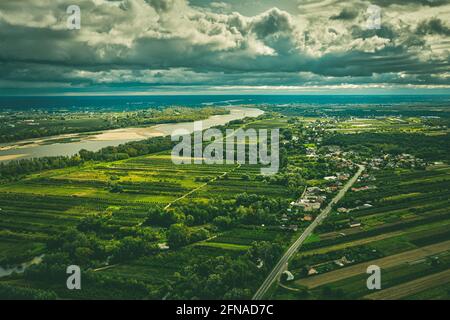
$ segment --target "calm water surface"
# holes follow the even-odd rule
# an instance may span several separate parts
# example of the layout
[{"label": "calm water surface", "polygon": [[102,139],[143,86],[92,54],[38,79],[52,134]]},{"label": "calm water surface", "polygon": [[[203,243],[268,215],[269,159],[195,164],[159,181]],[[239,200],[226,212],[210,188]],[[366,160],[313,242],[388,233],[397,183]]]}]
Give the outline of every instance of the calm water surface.
[{"label": "calm water surface", "polygon": [[[71,156],[77,153],[82,149],[93,151],[97,151],[104,147],[115,146],[129,142],[147,139],[153,136],[166,136],[171,134],[174,130],[183,129],[193,132],[194,122],[186,122],[184,123],[163,124],[151,126],[147,128],[132,128],[109,130],[97,133],[87,134],[72,134],[20,141],[12,143],[0,144],[0,162],[15,160],[48,156]],[[216,115],[202,121],[203,129],[226,124],[231,121],[242,119],[248,117],[257,117],[264,112],[255,108],[230,107],[230,114],[224,115]],[[63,143],[52,143],[51,141],[55,139],[63,139],[67,140]],[[69,137],[72,141],[66,142]]]}]

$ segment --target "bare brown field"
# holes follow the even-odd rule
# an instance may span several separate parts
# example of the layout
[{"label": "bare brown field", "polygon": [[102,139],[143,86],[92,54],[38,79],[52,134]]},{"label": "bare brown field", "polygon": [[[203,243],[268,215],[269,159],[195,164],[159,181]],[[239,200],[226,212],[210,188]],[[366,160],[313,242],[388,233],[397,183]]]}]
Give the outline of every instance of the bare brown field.
[{"label": "bare brown field", "polygon": [[423,277],[412,281],[383,290],[377,291],[376,293],[370,294],[364,297],[365,299],[378,300],[397,300],[422,291],[450,282],[450,269],[442,272]]},{"label": "bare brown field", "polygon": [[365,274],[368,266],[372,265],[376,265],[382,268],[386,268],[398,265],[404,263],[409,263],[440,252],[446,251],[450,249],[450,240],[444,242],[412,250],[383,258],[370,261],[348,267],[327,273],[296,281],[297,284],[313,288],[360,274]]}]

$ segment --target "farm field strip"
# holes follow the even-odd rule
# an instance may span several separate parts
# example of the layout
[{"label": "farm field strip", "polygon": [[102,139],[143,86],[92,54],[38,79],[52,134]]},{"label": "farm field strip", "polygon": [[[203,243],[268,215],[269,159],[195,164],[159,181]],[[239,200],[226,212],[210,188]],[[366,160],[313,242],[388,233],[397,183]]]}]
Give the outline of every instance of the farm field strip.
[{"label": "farm field strip", "polygon": [[[8,183],[0,186],[0,204],[4,198],[1,226],[6,232],[2,234],[2,241],[27,244],[31,241],[45,241],[52,235],[77,224],[84,217],[97,214],[109,214],[112,223],[118,226],[130,226],[137,225],[145,219],[147,206],[157,203],[165,205],[184,196],[194,201],[208,200],[220,196],[225,196],[231,199],[245,191],[265,195],[285,197],[285,193],[280,186],[266,185],[256,181],[242,181],[242,175],[247,174],[255,176],[260,174],[260,166],[254,165],[237,166],[233,165],[189,165],[175,166],[172,162],[170,153],[162,152],[113,162],[96,164],[85,164],[78,168],[54,169],[31,175],[21,181]],[[250,244],[240,244],[228,243],[224,240],[216,243],[206,243],[201,246],[209,250],[210,254],[215,255],[225,251],[247,250]],[[123,185],[123,192],[111,193],[108,189],[112,183]],[[230,179],[218,181],[214,180],[226,173]],[[209,179],[208,184],[197,180],[198,178]],[[250,184],[249,188],[243,189],[246,184]],[[36,210],[36,203],[42,203]]]},{"label": "farm field strip", "polygon": [[317,249],[312,249],[298,252],[297,255],[300,256],[305,256],[315,254],[322,254],[334,251],[357,246],[367,244],[372,242],[391,238],[403,235],[403,232],[399,231],[394,231],[396,232],[387,233],[370,237],[360,239],[356,240],[350,240],[346,242],[341,243],[329,246],[325,246]]},{"label": "farm field strip", "polygon": [[[355,228],[343,229],[342,230],[319,234],[321,240],[339,240],[339,244],[349,242],[352,240],[344,237],[351,237],[354,241],[366,238],[365,236],[368,231],[374,232],[370,234],[367,234],[367,238],[375,235],[373,234],[386,234],[396,232],[412,233],[416,231],[425,231],[429,229],[438,228],[441,226],[450,224],[450,215],[447,209],[445,209],[429,212],[434,214],[427,217],[418,217],[406,219],[391,223],[384,223],[382,222],[378,225],[369,227],[369,229],[365,228]],[[324,248],[329,245],[322,245],[318,248]],[[344,240],[341,243],[340,239]],[[346,236],[342,236],[344,233]]]},{"label": "farm field strip", "polygon": [[440,285],[450,283],[450,270],[445,271],[441,272],[427,276],[408,282],[379,291],[365,296],[364,299],[377,300],[398,300],[403,298],[423,291]]},{"label": "farm field strip", "polygon": [[[340,292],[346,297],[362,298],[368,294],[359,281],[366,276],[366,265],[377,264],[383,268],[386,289],[410,284],[406,297],[432,287],[432,280],[414,283],[428,272],[440,273],[450,266],[450,232],[446,230],[450,224],[449,200],[447,194],[450,190],[450,167],[429,167],[425,171],[418,160],[415,165],[372,168],[371,161],[378,157],[391,161],[395,156],[370,151],[370,146],[360,153],[352,146],[327,144],[328,132],[321,136],[327,126],[337,123],[345,133],[360,132],[369,136],[379,131],[384,133],[421,130],[421,119],[399,119],[395,117],[368,120],[359,118],[339,124],[340,118],[305,118],[301,121],[283,116],[276,119],[265,119],[246,124],[236,123],[234,128],[280,128],[284,164],[279,176],[263,177],[260,165],[174,165],[169,150],[135,157],[127,151],[116,161],[86,161],[81,167],[50,170],[32,174],[24,179],[12,179],[0,186],[0,251],[0,258],[21,258],[12,254],[14,247],[23,248],[23,252],[41,254],[51,236],[70,230],[98,241],[100,252],[88,270],[105,283],[122,283],[138,292],[142,288],[149,289],[146,298],[177,298],[177,285],[182,283],[185,297],[198,297],[196,285],[212,275],[220,279],[223,266],[251,257],[251,263],[237,266],[235,271],[244,274],[243,265],[250,271],[265,259],[263,266],[246,278],[262,277],[276,257],[268,250],[280,250],[308,226],[307,214],[313,217],[317,214],[289,204],[308,186],[318,186],[317,195],[326,203],[344,182],[339,173],[353,173],[355,163],[368,163],[354,187],[376,187],[348,192],[338,205],[352,210],[338,210],[338,206],[293,257],[292,272],[303,276],[310,266],[317,268],[319,275],[295,280],[291,283],[301,299],[301,291],[306,291],[306,297],[320,297],[326,290]],[[402,147],[390,141],[381,146],[382,153],[401,152]],[[342,257],[358,264],[339,267],[335,261]],[[236,288],[251,291],[257,287],[252,284],[240,286],[233,284]],[[70,294],[54,287],[60,298],[71,298]],[[174,242],[178,226],[184,238]],[[77,258],[70,247],[67,253],[72,261]],[[360,227],[350,228],[354,220],[361,223]],[[323,178],[335,174],[335,182]],[[308,157],[312,149],[318,158]],[[89,256],[87,250],[74,253]],[[105,257],[112,262],[105,269]]]},{"label": "farm field strip", "polygon": [[447,300],[448,298],[448,293],[450,289],[450,283],[447,282],[447,283],[432,287],[414,294],[411,294],[404,297],[401,299],[410,300]]},{"label": "farm field strip", "polygon": [[373,265],[377,265],[382,268],[386,268],[405,263],[409,263],[444,251],[450,250],[450,241],[446,241],[440,243],[412,250],[382,258],[347,267],[334,271],[304,279],[297,280],[296,283],[301,285],[305,285],[309,288],[314,288],[322,285],[365,273],[368,266]]}]

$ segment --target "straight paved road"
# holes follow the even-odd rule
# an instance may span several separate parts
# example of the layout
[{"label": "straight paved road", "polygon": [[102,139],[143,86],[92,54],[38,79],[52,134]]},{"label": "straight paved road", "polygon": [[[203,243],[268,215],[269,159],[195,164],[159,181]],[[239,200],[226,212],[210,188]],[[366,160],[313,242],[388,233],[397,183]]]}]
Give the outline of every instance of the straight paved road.
[{"label": "straight paved road", "polygon": [[331,210],[334,205],[343,198],[346,193],[356,181],[365,169],[364,165],[358,165],[359,168],[356,174],[351,178],[326,207],[322,211],[317,217],[305,230],[295,242],[291,246],[282,257],[252,298],[254,300],[261,300],[265,295],[274,282],[278,280],[286,265],[292,256],[299,248],[303,243],[312,233],[317,226],[327,217]]}]

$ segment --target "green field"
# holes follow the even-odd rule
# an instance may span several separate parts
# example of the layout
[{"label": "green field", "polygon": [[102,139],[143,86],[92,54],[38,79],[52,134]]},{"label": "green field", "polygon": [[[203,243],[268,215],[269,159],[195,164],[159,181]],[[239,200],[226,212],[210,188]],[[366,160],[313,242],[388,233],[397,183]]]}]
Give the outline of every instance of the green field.
[{"label": "green field", "polygon": [[[44,254],[44,262],[29,268],[26,273],[1,278],[0,286],[51,291],[59,298],[106,299],[133,299],[250,298],[290,243],[299,236],[317,214],[289,204],[305,193],[307,187],[316,187],[323,200],[322,209],[343,183],[323,178],[344,173],[350,176],[355,173],[355,163],[365,163],[367,170],[326,219],[305,242],[288,264],[296,280],[273,287],[268,297],[276,299],[367,299],[371,293],[365,286],[366,273],[351,273],[352,267],[376,261],[389,261],[388,267],[383,268],[383,288],[390,289],[389,296],[396,297],[395,287],[401,288],[401,299],[448,299],[448,285],[437,281],[450,266],[450,251],[444,246],[450,239],[449,225],[450,167],[446,164],[447,150],[431,125],[419,117],[338,118],[311,116],[270,114],[255,120],[236,121],[229,128],[280,129],[281,140],[280,173],[269,177],[261,176],[261,165],[238,164],[198,165],[174,165],[168,150],[118,159],[80,161],[77,165],[14,176],[0,185],[0,266],[15,265]],[[82,266],[86,281],[83,291],[77,292],[68,291],[65,286],[65,266],[74,263]],[[427,151],[437,150],[427,161],[419,157]],[[433,248],[433,253],[428,255],[420,248]],[[319,275],[306,275],[312,267]],[[417,261],[408,254],[421,253]],[[361,225],[351,227],[356,220]],[[382,139],[392,137],[388,143]],[[409,135],[421,135],[413,139]]]},{"label": "green field", "polygon": [[[373,207],[356,210],[346,214],[333,214],[319,229],[320,233],[306,243],[291,263],[291,270],[301,278],[314,280],[316,276],[305,277],[302,272],[304,266],[316,266],[320,276],[330,274],[330,282],[312,290],[308,298],[332,296],[352,299],[363,298],[371,292],[365,288],[366,274],[362,268],[360,275],[343,280],[332,281],[332,274],[350,267],[338,267],[332,262],[343,256],[347,256],[353,265],[363,262],[370,264],[372,259],[390,256],[427,246],[438,244],[450,240],[450,216],[448,195],[450,187],[450,168],[441,166],[422,171],[405,170],[401,172],[381,171],[374,173],[376,189],[362,192],[350,192],[343,202],[343,206],[354,207],[360,202],[371,201]],[[426,259],[418,258],[417,263],[402,264],[399,260],[398,265],[382,270],[383,290],[401,284],[450,268],[449,250],[444,249],[439,255],[429,255]],[[429,290],[441,291],[433,288],[440,283],[430,281],[421,287],[424,298]],[[347,226],[350,218],[362,221],[362,227],[353,229]],[[421,297],[418,291],[410,297],[406,295],[400,297],[407,298]],[[286,289],[279,289],[279,299],[286,294]],[[383,297],[382,290],[374,298]]]}]

